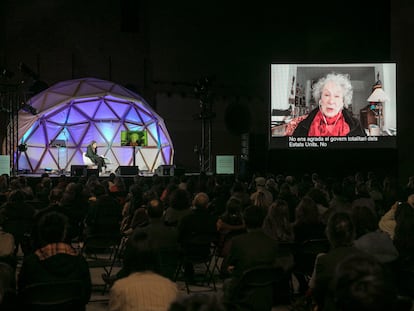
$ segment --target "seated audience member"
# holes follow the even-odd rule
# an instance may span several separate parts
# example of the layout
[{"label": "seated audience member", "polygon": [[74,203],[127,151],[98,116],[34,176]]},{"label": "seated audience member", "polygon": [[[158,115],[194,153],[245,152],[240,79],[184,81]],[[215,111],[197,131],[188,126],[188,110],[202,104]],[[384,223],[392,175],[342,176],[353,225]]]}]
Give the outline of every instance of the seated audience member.
[{"label": "seated audience member", "polygon": [[133,184],[129,187],[129,191],[126,197],[125,203],[123,204],[122,211],[122,219],[120,227],[120,231],[129,234],[132,232],[135,227],[139,224],[136,220],[134,222],[134,216],[139,213],[137,210],[143,207],[144,203],[143,196],[144,194],[141,187],[137,184]]},{"label": "seated audience member", "polygon": [[[129,233],[128,237],[124,237],[126,242],[130,235],[135,235],[139,232],[143,232],[146,234],[149,241],[154,249],[155,254],[160,262],[159,270],[154,271],[173,280],[176,269],[178,258],[178,233],[176,227],[165,225],[161,218],[164,210],[162,202],[158,199],[154,199],[147,203],[147,211],[149,218],[149,224],[142,227],[137,227]],[[109,276],[105,273],[101,275],[105,282],[112,285],[115,280],[128,276],[128,272],[123,266],[115,275]]]},{"label": "seated audience member", "polygon": [[353,246],[355,234],[355,230],[350,214],[343,212],[339,212],[334,214],[329,218],[327,226],[327,236],[332,248],[328,253],[319,255],[316,260],[315,265],[314,277],[315,285],[312,292],[315,301],[318,306],[324,310],[331,310],[332,304],[332,289],[330,286],[336,269],[340,261],[351,255],[364,253]]},{"label": "seated audience member", "polygon": [[158,272],[162,275],[173,279],[176,268],[178,255],[178,232],[176,227],[168,226],[165,225],[161,218],[164,210],[164,204],[158,199],[154,199],[147,203],[147,213],[149,217],[149,225],[142,227],[137,227],[134,231],[141,232],[145,232],[147,235],[149,240],[156,251],[156,253],[161,262]]},{"label": "seated audience member", "polygon": [[294,234],[295,242],[299,243],[303,242],[307,240],[316,239],[321,239],[326,238],[325,231],[325,226],[322,222],[319,214],[317,205],[312,198],[306,196],[301,199],[296,209],[296,219],[293,225],[293,230]]},{"label": "seated audience member", "polygon": [[113,285],[110,290],[108,310],[113,311],[167,310],[172,302],[178,297],[179,293],[176,283],[167,278],[156,273],[158,262],[155,254],[155,250],[148,238],[145,232],[135,231],[128,239],[124,253],[123,267],[127,276],[117,280]]},{"label": "seated audience member", "polygon": [[220,236],[219,237],[218,248],[219,246],[219,254],[224,257],[228,254],[231,238],[239,234],[246,232],[245,225],[243,221],[242,208],[242,204],[240,200],[232,196],[226,203],[226,209],[224,213],[218,218],[216,225],[218,231]]},{"label": "seated audience member", "polygon": [[287,202],[279,199],[270,205],[268,212],[264,220],[263,227],[263,231],[269,236],[277,241],[282,242],[293,242],[294,238],[292,226],[289,220],[289,211]]},{"label": "seated audience member", "polygon": [[393,242],[399,253],[399,257],[397,261],[397,277],[399,293],[400,295],[407,296],[414,298],[414,225],[414,209],[409,203],[401,203],[395,212],[395,220],[396,222],[394,238]]},{"label": "seated audience member", "polygon": [[356,196],[353,201],[352,203],[352,207],[359,206],[366,206],[371,209],[371,211],[375,214],[373,215],[377,215],[377,212],[375,203],[374,199],[370,196],[366,183],[360,183],[356,185]]},{"label": "seated audience member", "polygon": [[5,311],[10,311],[19,310],[18,306],[16,293],[16,286],[15,269],[8,264],[4,262],[0,262],[0,310]]},{"label": "seated audience member", "polygon": [[66,239],[66,235],[69,225],[67,217],[61,213],[55,212],[50,212],[42,216],[39,222],[38,230],[39,242],[41,247],[25,257],[18,275],[18,292],[20,293],[28,286],[37,283],[42,283],[58,281],[71,280],[81,281],[83,288],[83,295],[82,300],[86,305],[90,299],[91,291],[91,278],[89,268],[86,260],[73,249],[69,244],[65,243]]},{"label": "seated audience member", "polygon": [[289,211],[289,216],[290,222],[294,222],[296,217],[296,208],[299,202],[298,196],[297,196],[292,192],[290,187],[288,183],[284,182],[282,183],[281,183],[279,192],[278,199],[284,200],[288,203]]},{"label": "seated audience member", "polygon": [[333,283],[334,303],[334,309],[325,308],[322,310],[331,310],[352,311],[356,310],[375,311],[402,310],[397,307],[397,294],[395,285],[387,272],[381,264],[373,257],[366,254],[350,255],[338,264],[334,277]]},{"label": "seated audience member", "polygon": [[16,254],[20,245],[24,254],[30,252],[30,244],[28,239],[25,238],[31,234],[34,219],[35,209],[25,202],[25,193],[20,190],[12,190],[9,195],[7,202],[0,207],[0,218],[3,219],[2,226],[4,231],[12,234],[14,238],[16,247],[15,252]]},{"label": "seated audience member", "polygon": [[15,251],[16,247],[13,235],[10,233],[4,231],[2,227],[2,224],[5,219],[4,220],[1,216],[0,219],[0,262],[4,262],[10,265],[15,269],[17,264],[17,258],[16,253]]},{"label": "seated audience member", "polygon": [[[217,220],[216,217],[210,214],[208,208],[209,202],[209,198],[207,194],[203,192],[199,192],[194,196],[193,203],[193,208],[190,213],[182,217],[181,221],[178,224],[178,242],[185,258],[186,255],[207,256],[210,252],[210,243],[206,243],[202,245],[198,245],[194,248],[193,238],[199,236],[209,239],[210,242],[218,242],[218,233],[216,229],[216,224]],[[184,262],[184,270],[187,279],[191,280],[194,276],[194,270],[192,262]]]},{"label": "seated audience member", "polygon": [[313,199],[317,207],[319,215],[322,221],[323,219],[324,221],[324,214],[328,211],[329,205],[329,197],[325,189],[317,188],[312,188],[304,195],[308,196]]},{"label": "seated audience member", "polygon": [[88,211],[88,199],[84,192],[84,184],[73,182],[69,182],[66,186],[59,204],[56,207],[56,211],[60,212],[68,217],[69,225],[67,236],[68,239],[71,240],[78,238],[82,235],[83,227],[83,223],[86,215]]},{"label": "seated audience member", "polygon": [[241,182],[239,181],[235,181],[230,191],[230,199],[233,198],[240,200],[242,206],[242,210],[246,207],[250,205],[250,197],[245,185]]},{"label": "seated audience member", "polygon": [[89,201],[89,208],[85,220],[85,225],[84,234],[87,236],[115,236],[119,234],[122,215],[121,212],[122,207],[116,198],[110,195],[103,185],[99,184],[94,187],[91,194],[93,195]]},{"label": "seated audience member", "polygon": [[55,187],[50,190],[48,197],[48,205],[44,208],[40,210],[37,211],[34,217],[33,225],[32,229],[31,238],[31,246],[32,250],[40,247],[39,242],[39,237],[37,236],[38,232],[38,224],[41,217],[45,214],[52,211],[58,211],[60,202],[63,196],[63,190],[59,188]]},{"label": "seated audience member", "polygon": [[402,203],[407,203],[412,207],[414,208],[414,194],[413,194],[409,196],[408,197],[406,202],[400,201],[395,201],[392,205],[390,209],[381,217],[378,224],[380,229],[390,235],[391,239],[394,239],[395,230],[396,224],[396,220],[395,215],[398,208]]},{"label": "seated audience member", "polygon": [[347,195],[347,190],[346,192],[343,185],[344,184],[339,181],[334,181],[331,188],[332,196],[329,202],[329,208],[328,213],[338,212],[349,211],[351,210],[352,200],[350,196],[351,195]]},{"label": "seated audience member", "polygon": [[231,297],[239,279],[245,270],[261,265],[271,265],[275,264],[277,255],[277,242],[265,234],[262,229],[263,223],[266,213],[265,209],[253,205],[246,208],[244,212],[244,221],[248,232],[243,234],[233,237],[228,256],[224,258],[223,267],[226,268],[229,273],[230,278],[226,280],[223,285],[224,297],[225,302]]},{"label": "seated audience member", "polygon": [[215,294],[200,293],[190,294],[192,295],[181,296],[171,303],[171,304],[167,311],[226,311],[225,307],[220,300]]},{"label": "seated audience member", "polygon": [[267,207],[273,202],[273,197],[272,193],[268,190],[266,188],[266,179],[263,177],[259,177],[255,178],[255,183],[256,191],[251,194],[250,199],[252,204],[255,204],[258,200],[262,204]]},{"label": "seated audience member", "polygon": [[379,230],[377,218],[369,207],[365,206],[356,206],[352,208],[352,218],[356,231],[356,238],[354,242],[355,247],[373,256],[382,263],[390,263],[394,261],[398,258],[398,252],[388,234]]},{"label": "seated audience member", "polygon": [[189,191],[181,189],[176,189],[171,193],[168,206],[164,213],[163,218],[164,223],[170,226],[177,226],[180,221],[183,217],[191,212],[191,199]]}]

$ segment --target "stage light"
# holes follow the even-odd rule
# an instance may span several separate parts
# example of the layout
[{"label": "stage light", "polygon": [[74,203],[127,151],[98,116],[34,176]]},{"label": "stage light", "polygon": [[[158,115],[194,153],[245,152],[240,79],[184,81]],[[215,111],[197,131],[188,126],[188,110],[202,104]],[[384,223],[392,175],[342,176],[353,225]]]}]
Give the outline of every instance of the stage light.
[{"label": "stage light", "polygon": [[6,68],[4,67],[0,67],[0,76],[5,78],[8,79],[12,77],[13,77],[14,73]]},{"label": "stage light", "polygon": [[27,144],[22,144],[18,145],[18,151],[23,152],[27,151]]},{"label": "stage light", "polygon": [[23,103],[21,107],[22,110],[32,114],[33,115],[37,115],[37,113],[38,113],[36,109],[30,105],[29,105],[25,103]]}]

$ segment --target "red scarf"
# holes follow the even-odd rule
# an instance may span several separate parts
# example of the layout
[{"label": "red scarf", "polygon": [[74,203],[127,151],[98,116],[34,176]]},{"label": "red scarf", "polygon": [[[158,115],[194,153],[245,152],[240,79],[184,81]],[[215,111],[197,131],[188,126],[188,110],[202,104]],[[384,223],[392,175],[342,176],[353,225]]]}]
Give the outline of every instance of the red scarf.
[{"label": "red scarf", "polygon": [[333,117],[327,117],[322,114],[320,109],[315,116],[311,124],[308,134],[308,136],[346,136],[350,131],[350,127],[346,122],[342,113],[342,111],[337,115]]}]

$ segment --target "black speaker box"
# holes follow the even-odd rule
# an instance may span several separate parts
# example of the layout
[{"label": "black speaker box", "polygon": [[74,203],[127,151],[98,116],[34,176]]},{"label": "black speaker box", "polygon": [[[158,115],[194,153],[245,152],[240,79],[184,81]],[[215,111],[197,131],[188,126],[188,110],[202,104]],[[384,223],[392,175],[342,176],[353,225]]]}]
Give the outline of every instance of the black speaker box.
[{"label": "black speaker box", "polygon": [[71,176],[86,176],[87,171],[87,166],[85,165],[71,165]]},{"label": "black speaker box", "polygon": [[116,173],[119,175],[137,175],[139,173],[139,169],[138,166],[118,166],[117,170],[116,168]]},{"label": "black speaker box", "polygon": [[93,175],[97,176],[98,177],[99,177],[99,173],[98,169],[87,169],[87,173],[86,176],[89,177]]},{"label": "black speaker box", "polygon": [[174,176],[174,166],[172,165],[161,165],[156,169],[155,173],[159,176]]}]

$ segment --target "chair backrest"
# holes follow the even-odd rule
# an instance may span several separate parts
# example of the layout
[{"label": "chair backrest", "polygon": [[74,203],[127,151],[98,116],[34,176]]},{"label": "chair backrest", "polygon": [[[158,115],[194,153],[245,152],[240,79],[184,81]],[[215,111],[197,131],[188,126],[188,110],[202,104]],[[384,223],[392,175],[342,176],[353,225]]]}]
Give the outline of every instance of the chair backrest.
[{"label": "chair backrest", "polygon": [[218,235],[214,233],[197,233],[190,238],[182,245],[185,257],[191,261],[197,262],[198,261],[207,261],[211,259],[215,250],[215,247],[217,240]]},{"label": "chair backrest", "polygon": [[93,166],[95,165],[90,158],[86,156],[86,152],[83,152],[82,155],[84,165]]},{"label": "chair backrest", "polygon": [[25,308],[25,310],[48,311],[64,311],[68,310],[79,311],[84,311],[87,302],[83,301],[85,297],[84,287],[82,281],[72,280],[65,280],[63,281],[55,281],[32,284],[26,287],[19,296],[20,302]]},{"label": "chair backrest", "polygon": [[262,311],[271,310],[273,305],[273,294],[274,285],[284,279],[285,273],[282,268],[269,265],[261,265],[249,269],[244,272],[235,285],[234,294],[231,300],[231,305],[237,307],[237,310],[249,310],[253,311],[258,310]]},{"label": "chair backrest", "polygon": [[299,245],[297,249],[295,261],[298,269],[302,272],[308,275],[312,274],[314,268],[315,260],[318,254],[323,253],[327,253],[330,248],[330,244],[328,239],[313,239],[305,241],[300,245]]}]

